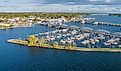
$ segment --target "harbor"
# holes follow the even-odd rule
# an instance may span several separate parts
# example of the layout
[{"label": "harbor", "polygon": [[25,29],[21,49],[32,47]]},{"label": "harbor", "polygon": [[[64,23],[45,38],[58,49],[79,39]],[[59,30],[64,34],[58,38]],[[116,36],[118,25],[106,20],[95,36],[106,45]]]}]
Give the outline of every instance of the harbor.
[{"label": "harbor", "polygon": [[[64,21],[57,19],[51,19],[44,21],[46,20],[37,23],[37,25],[45,27],[52,28],[55,30],[41,33],[27,35],[27,38],[25,40],[27,40],[28,43],[26,43],[27,46],[42,47],[57,49],[76,50],[74,51],[83,51],[82,47],[83,48],[86,48],[85,51],[106,51],[104,50],[105,48],[107,52],[120,52],[121,39],[121,35],[120,28],[117,24],[102,22],[94,22],[94,19],[96,18],[86,18],[82,19],[82,22],[70,22]],[[110,26],[110,27],[112,26],[117,27],[119,31],[116,30],[114,30],[118,32],[113,32],[109,30],[106,30],[104,29]],[[105,28],[103,29],[97,29],[86,26],[86,25],[95,26],[102,25],[102,27],[105,26]],[[15,40],[12,41],[8,40],[8,42],[15,43],[15,41]],[[18,41],[16,41],[17,44],[23,44],[18,42],[19,40],[17,39]],[[68,23],[73,23],[73,25],[72,25]],[[114,49],[120,49],[118,50],[114,51],[116,50]],[[22,40],[20,40],[21,42],[22,42]],[[93,24],[96,23],[95,25]],[[44,44],[47,43],[46,45]],[[23,41],[24,42],[24,39]]]},{"label": "harbor", "polygon": [[121,71],[121,0],[0,0],[0,71]]},{"label": "harbor", "polygon": [[[121,47],[121,40],[118,39],[121,37],[121,32],[120,27],[116,26],[98,25],[93,25],[92,23],[82,24],[79,22],[67,22],[61,23],[59,22],[61,26],[55,25],[57,27],[51,26],[46,25],[42,25],[42,22],[38,22],[40,23],[36,23],[31,27],[19,27],[11,29],[4,30],[0,30],[0,51],[1,61],[0,63],[2,68],[1,69],[0,67],[1,71],[6,71],[7,68],[11,71],[16,70],[22,70],[20,71],[24,70],[19,68],[21,67],[25,69],[25,71],[29,71],[31,70],[36,71],[35,69],[39,68],[38,71],[40,70],[44,70],[45,69],[49,71],[50,70],[58,71],[58,69],[61,69],[61,71],[72,68],[75,70],[79,68],[84,67],[84,70],[81,71],[83,71],[87,69],[87,71],[91,70],[92,71],[96,71],[94,70],[98,67],[102,69],[103,68],[109,71],[113,69],[107,69],[110,67],[119,69],[120,67],[121,51],[120,53]],[[121,23],[120,17],[117,17],[105,15],[91,15],[91,18],[96,18],[94,19],[98,22],[102,22]],[[33,35],[37,38],[36,41],[29,44],[28,39],[28,38]],[[43,37],[46,43],[42,44],[41,44],[43,40]],[[55,21],[51,20],[52,26]],[[38,45],[32,45],[36,43]],[[72,45],[69,44],[74,44],[72,48]],[[56,20],[56,24],[57,22],[57,18]],[[76,49],[76,50],[73,49],[77,48]]]}]

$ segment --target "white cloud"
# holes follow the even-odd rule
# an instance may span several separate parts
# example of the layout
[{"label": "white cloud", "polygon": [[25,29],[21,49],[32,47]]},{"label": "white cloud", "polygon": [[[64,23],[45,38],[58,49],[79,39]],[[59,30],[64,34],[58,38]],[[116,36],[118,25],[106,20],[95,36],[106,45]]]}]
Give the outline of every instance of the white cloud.
[{"label": "white cloud", "polygon": [[99,0],[89,0],[92,2],[101,1]]},{"label": "white cloud", "polygon": [[110,3],[115,1],[117,0],[90,0],[88,1],[95,2],[106,2]]}]

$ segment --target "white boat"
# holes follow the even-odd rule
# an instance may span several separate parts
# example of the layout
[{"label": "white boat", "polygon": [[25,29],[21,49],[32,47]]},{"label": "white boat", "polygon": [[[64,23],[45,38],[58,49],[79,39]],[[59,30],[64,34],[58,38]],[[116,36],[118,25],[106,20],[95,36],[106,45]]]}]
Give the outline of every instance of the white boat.
[{"label": "white boat", "polygon": [[91,44],[95,44],[97,42],[94,41],[92,42],[91,43]]},{"label": "white boat", "polygon": [[67,42],[64,40],[59,41],[64,44]]},{"label": "white boat", "polygon": [[95,22],[92,24],[97,25],[98,25],[98,22]]},{"label": "white boat", "polygon": [[102,35],[98,37],[97,38],[101,40],[105,39],[106,38]]},{"label": "white boat", "polygon": [[104,42],[106,43],[103,44],[107,46],[111,45],[111,43]]},{"label": "white boat", "polygon": [[84,39],[86,37],[82,34],[75,36],[75,39],[78,40]]},{"label": "white boat", "polygon": [[90,41],[89,40],[85,40],[82,42],[81,43],[85,45],[90,43]]},{"label": "white boat", "polygon": [[121,45],[119,45],[117,46],[121,48]]},{"label": "white boat", "polygon": [[97,39],[95,39],[95,42],[99,42],[99,40]]},{"label": "white boat", "polygon": [[115,41],[120,41],[120,38],[115,38]]},{"label": "white boat", "polygon": [[108,41],[103,44],[107,46],[112,44],[115,40],[113,39],[109,39]]},{"label": "white boat", "polygon": [[59,35],[56,37],[60,39],[62,37]]},{"label": "white boat", "polygon": [[118,42],[113,42],[115,43],[111,43],[114,45],[118,45]]},{"label": "white boat", "polygon": [[64,34],[62,36],[66,37],[68,35]]}]

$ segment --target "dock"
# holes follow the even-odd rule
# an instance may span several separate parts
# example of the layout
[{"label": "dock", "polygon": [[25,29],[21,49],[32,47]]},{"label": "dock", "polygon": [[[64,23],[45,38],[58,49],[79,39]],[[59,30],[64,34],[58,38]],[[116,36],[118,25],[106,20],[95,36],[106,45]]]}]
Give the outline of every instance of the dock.
[{"label": "dock", "polygon": [[121,24],[114,23],[104,22],[94,22],[93,25],[103,25],[110,26],[114,26],[121,27]]},{"label": "dock", "polygon": [[[56,48],[55,48],[48,44],[41,46],[36,45],[32,47],[38,47],[52,49],[62,50],[73,51],[79,51],[92,52],[121,52],[121,48],[93,48],[79,47],[74,47],[74,49],[69,49],[65,48],[61,45],[60,45]],[[26,41],[19,39],[10,39],[8,40],[7,41],[7,42],[21,45],[25,45],[28,46],[27,43],[28,45],[28,41]]]}]

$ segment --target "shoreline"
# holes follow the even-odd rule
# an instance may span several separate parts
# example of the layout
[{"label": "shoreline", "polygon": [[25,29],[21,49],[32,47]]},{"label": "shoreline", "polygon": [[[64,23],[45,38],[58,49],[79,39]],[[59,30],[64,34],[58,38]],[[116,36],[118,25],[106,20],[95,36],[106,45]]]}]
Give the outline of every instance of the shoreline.
[{"label": "shoreline", "polygon": [[35,13],[0,13],[0,29],[6,29],[13,28],[17,26],[18,27],[26,27],[34,25],[36,23],[41,23],[39,22],[44,23],[42,22],[49,23],[47,22],[52,23],[54,23],[54,21],[58,21],[60,23],[68,22],[73,21],[73,22],[80,21],[80,16],[87,15],[89,14],[81,13],[45,13],[47,12],[43,13],[45,12],[39,13],[33,12]]},{"label": "shoreline", "polygon": [[79,47],[74,47],[74,49],[61,48],[61,44],[60,46],[59,44],[60,47],[58,48],[49,47],[49,44],[48,46],[46,45],[41,46],[41,47],[37,45],[30,46],[26,45],[28,44],[28,41],[23,40],[19,39],[10,39],[6,41],[9,43],[11,43],[20,45],[24,45],[28,47],[37,47],[49,49],[61,50],[74,51],[79,51],[92,52],[121,52],[121,48],[93,48]]},{"label": "shoreline", "polygon": [[[53,12],[29,12],[28,14],[27,12],[18,13],[16,12],[16,13],[5,13],[5,12],[0,12],[1,15],[0,16],[1,16],[1,20],[0,21],[2,21],[2,22],[0,22],[0,30],[6,30],[7,29],[17,28],[17,27],[31,27],[32,25],[38,24],[38,22],[41,22],[41,23],[48,23],[49,20],[51,22],[51,20],[57,20],[60,21],[61,20],[61,21],[64,21],[64,22],[60,22],[60,23],[64,23],[64,22],[79,22],[79,23],[83,23],[81,21],[83,21],[82,19],[79,18],[81,16],[90,15],[94,13],[61,13],[61,12],[55,12],[54,14]],[[117,23],[99,22],[97,23],[95,20],[94,23],[92,23],[92,25],[106,25],[106,26],[117,26],[117,27],[121,27],[121,24],[117,24]],[[115,16],[115,14],[108,14],[108,15]],[[23,21],[20,21],[20,19],[24,19]],[[116,17],[117,15],[121,15],[121,14],[116,14]],[[15,19],[19,19],[19,20],[15,20]],[[3,25],[1,25],[1,23],[3,23]],[[5,18],[2,17],[5,16]],[[28,21],[25,21],[25,20],[28,20]],[[19,22],[16,22],[16,21],[19,21]],[[6,26],[6,25],[9,25],[9,26]],[[15,21],[13,22],[13,20]],[[24,23],[23,21],[25,21]],[[19,22],[21,22],[20,24]],[[86,25],[87,23],[85,23]],[[10,26],[12,26],[11,28]],[[25,19],[24,19],[25,16]],[[45,22],[42,22],[45,21]],[[29,20],[29,19],[31,19]],[[10,20],[8,21],[8,20]],[[95,13],[96,14],[96,13]],[[37,16],[36,16],[37,15]],[[13,16],[13,17],[12,17]],[[20,16],[20,17],[19,16]],[[68,16],[68,17],[67,17]],[[19,18],[18,18],[19,17]],[[7,22],[7,23],[6,23]],[[2,27],[2,28],[1,28]]]}]

